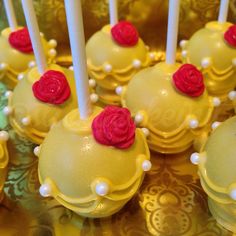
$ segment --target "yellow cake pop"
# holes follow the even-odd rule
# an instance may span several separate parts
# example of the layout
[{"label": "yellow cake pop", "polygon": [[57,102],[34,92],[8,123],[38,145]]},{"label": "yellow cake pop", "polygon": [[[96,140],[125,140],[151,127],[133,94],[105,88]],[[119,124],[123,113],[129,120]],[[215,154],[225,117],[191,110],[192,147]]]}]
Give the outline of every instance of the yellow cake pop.
[{"label": "yellow cake pop", "polygon": [[[35,66],[35,60],[32,47],[30,40],[29,35],[27,28],[19,27],[17,30],[13,31],[9,28],[4,29],[1,33],[0,38],[0,78],[10,89],[14,88],[18,81],[23,78],[23,73],[29,68]],[[56,53],[55,46],[56,48],[57,42],[53,40],[46,41],[42,33],[41,38],[45,54],[49,63],[51,63],[55,59]]]},{"label": "yellow cake pop", "polygon": [[86,45],[87,62],[90,78],[96,81],[97,85],[96,91],[101,101],[106,104],[120,104],[120,98],[115,93],[116,86],[122,86],[128,83],[132,76],[141,69],[147,67],[158,56],[154,53],[150,53],[141,38],[140,39],[137,32],[132,24],[122,20],[121,22],[112,27],[109,25],[104,26],[101,30],[95,33],[88,41]]},{"label": "yellow cake pop", "polygon": [[[77,107],[74,77],[72,71],[57,65],[51,64],[43,76],[40,75],[37,67],[30,69],[19,82],[12,93],[8,91],[7,95],[9,98],[8,106],[3,109],[4,113],[9,116],[10,122],[14,129],[21,135],[26,137],[34,143],[40,144],[43,140],[53,124],[63,118],[68,112]],[[34,87],[39,81],[38,90],[34,91]],[[35,92],[40,94],[36,96]],[[69,90],[71,94],[67,94]]]},{"label": "yellow cake pop", "polygon": [[221,124],[217,123],[214,124],[215,129],[209,138],[203,150],[199,153],[193,153],[191,156],[191,160],[193,164],[198,164],[199,174],[202,186],[208,196],[208,204],[211,212],[217,222],[232,232],[236,233],[236,175],[235,168],[236,162],[235,157],[236,153],[235,144],[236,117],[232,117]]},{"label": "yellow cake pop", "polygon": [[0,131],[0,203],[2,200],[4,195],[3,190],[4,183],[7,175],[7,168],[9,159],[8,152],[6,144],[7,140],[8,142],[9,137],[8,133],[5,131]]},{"label": "yellow cake pop", "polygon": [[210,122],[212,113],[215,105],[218,105],[218,99],[214,99],[208,96],[201,79],[201,74],[194,66],[187,64],[183,65],[179,64],[167,64],[164,62],[153,67],[145,69],[136,74],[125,89],[119,88],[122,99],[122,104],[130,110],[135,118],[136,123],[141,127],[143,127],[148,137],[147,139],[150,149],[163,153],[176,153],[181,152],[189,148],[200,135],[206,125]]},{"label": "yellow cake pop", "polygon": [[182,49],[182,55],[184,63],[191,63],[198,67],[197,68],[201,70],[204,76],[204,82],[208,91],[210,95],[215,96],[219,96],[224,102],[228,95],[230,99],[234,99],[236,96],[234,92],[232,92],[236,86],[236,44],[232,41],[236,34],[235,26],[228,22],[220,22],[214,21],[206,24],[205,27],[199,30],[187,41],[185,40],[180,42]]},{"label": "yellow cake pop", "polygon": [[[124,108],[108,107],[102,112],[101,108],[96,107],[92,115],[86,120],[81,120],[78,110],[71,111],[60,123],[53,126],[42,145],[34,151],[39,157],[39,176],[41,184],[40,193],[44,196],[52,196],[60,203],[66,207],[83,216],[90,217],[105,217],[113,214],[122,208],[125,204],[134,194],[141,184],[144,176],[144,171],[148,171],[151,167],[148,147],[143,132],[139,129],[135,129],[128,111]],[[97,122],[94,126],[94,118],[97,117]],[[103,133],[102,129],[108,131]],[[102,133],[96,134],[101,131]]]}]

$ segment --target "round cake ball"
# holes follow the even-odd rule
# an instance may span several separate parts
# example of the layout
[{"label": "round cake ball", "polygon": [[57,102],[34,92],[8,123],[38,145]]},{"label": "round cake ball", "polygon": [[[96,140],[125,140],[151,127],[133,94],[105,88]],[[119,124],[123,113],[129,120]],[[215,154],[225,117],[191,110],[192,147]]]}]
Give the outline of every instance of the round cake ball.
[{"label": "round cake ball", "polygon": [[195,141],[198,142],[205,136],[201,133],[206,130],[206,125],[210,122],[215,105],[217,105],[218,99],[209,97],[207,92],[204,86],[202,74],[193,65],[187,64],[182,65],[177,63],[172,65],[167,64],[163,62],[156,65],[156,66],[144,69],[135,75],[126,88],[120,88],[122,100],[122,105],[130,110],[135,119],[137,125],[143,128],[147,136],[148,143],[151,150],[163,153],[177,153],[187,150]]},{"label": "round cake ball", "polygon": [[[35,66],[35,60],[34,56],[31,42],[29,34],[27,28],[20,28],[13,32],[8,27],[1,32],[0,39],[0,77],[6,85],[10,88],[14,88],[18,81],[23,78],[23,73],[29,68]],[[46,41],[43,35],[41,37],[45,54],[49,62],[53,61],[56,55],[56,51],[55,48],[57,44],[55,40]]]},{"label": "round cake ball", "polygon": [[4,184],[7,174],[7,169],[9,158],[8,154],[7,145],[6,144],[9,138],[9,134],[5,131],[0,131],[0,203],[2,200],[4,195],[3,190]]},{"label": "round cake ball", "polygon": [[51,196],[64,206],[82,216],[96,218],[109,216],[120,210],[133,196],[137,191],[142,182],[144,176],[144,172],[149,170],[151,167],[149,152],[145,137],[142,131],[136,128],[128,110],[124,108],[109,106],[102,110],[101,108],[95,107],[92,115],[87,120],[81,120],[78,109],[72,111],[61,121],[52,128],[41,146],[37,148],[36,154],[39,156],[39,163],[38,172],[41,185],[40,190],[41,195],[45,197]]},{"label": "round cake ball", "polygon": [[205,27],[199,30],[187,41],[181,41],[182,53],[184,63],[190,63],[194,65],[201,70],[204,76],[204,82],[208,91],[210,95],[215,96],[220,96],[223,100],[227,97],[228,93],[236,87],[236,26],[229,23],[210,22],[205,25]]},{"label": "round cake ball", "polygon": [[88,41],[86,45],[86,49],[88,70],[90,77],[96,81],[97,85],[96,91],[101,101],[107,104],[120,104],[120,97],[115,94],[115,90],[117,86],[123,85],[127,84],[131,77],[141,69],[148,66],[155,57],[154,53],[150,53],[142,40],[139,36],[137,31],[131,23],[124,21],[122,21],[112,27],[109,25],[104,26],[101,30],[95,33]]},{"label": "round cake ball", "polygon": [[13,92],[14,93],[9,92],[6,94],[9,99],[8,106],[3,109],[3,112],[10,118],[10,122],[16,132],[35,143],[40,144],[43,140],[53,124],[62,119],[68,112],[77,107],[77,100],[73,72],[69,70],[56,65],[51,64],[46,72],[42,75],[39,74],[37,67],[31,69],[25,74],[23,79],[18,83]]},{"label": "round cake ball", "polygon": [[208,202],[210,210],[213,216],[214,216],[218,223],[222,225],[227,229],[236,233],[236,174],[235,170],[236,162],[236,148],[235,143],[236,135],[236,117],[233,117],[222,123],[217,125],[217,126],[209,138],[205,146],[204,150],[200,153],[193,153],[191,156],[191,160],[193,164],[198,164],[199,170],[199,174],[202,186],[208,196]]}]

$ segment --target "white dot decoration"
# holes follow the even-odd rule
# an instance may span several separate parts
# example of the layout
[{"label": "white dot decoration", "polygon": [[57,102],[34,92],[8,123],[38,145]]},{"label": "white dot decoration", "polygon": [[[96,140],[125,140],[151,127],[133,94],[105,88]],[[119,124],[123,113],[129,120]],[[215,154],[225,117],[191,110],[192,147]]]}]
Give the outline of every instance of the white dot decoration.
[{"label": "white dot decoration", "polygon": [[36,65],[35,61],[30,61],[28,65],[29,68],[32,68],[36,66]]},{"label": "white dot decoration", "polygon": [[188,41],[186,40],[181,40],[179,44],[179,45],[182,49],[186,47]]},{"label": "white dot decoration", "polygon": [[96,183],[95,191],[99,196],[103,196],[107,195],[109,191],[109,187],[107,183],[105,182],[101,182],[97,184]]},{"label": "white dot decoration", "polygon": [[96,84],[96,81],[93,79],[89,79],[89,85],[91,88],[95,88]]},{"label": "white dot decoration", "polygon": [[8,106],[7,106],[3,108],[3,112],[6,116],[11,114],[13,111],[12,107]]},{"label": "white dot decoration", "polygon": [[236,99],[236,91],[230,91],[228,94],[228,98],[233,101],[234,100]]},{"label": "white dot decoration", "polygon": [[55,57],[57,55],[57,51],[53,48],[48,51],[48,56],[53,57]]},{"label": "white dot decoration", "polygon": [[136,124],[140,124],[143,120],[143,115],[139,113],[135,115],[135,119],[134,120]]},{"label": "white dot decoration", "polygon": [[216,121],[214,122],[213,122],[211,126],[214,131],[221,123],[221,122]]},{"label": "white dot decoration", "polygon": [[31,118],[29,117],[24,117],[21,119],[21,123],[25,126],[28,126],[31,122]]},{"label": "white dot decoration", "polygon": [[142,164],[142,168],[144,172],[145,170],[145,172],[150,170],[152,166],[151,162],[148,160],[144,160]]},{"label": "white dot decoration", "polygon": [[22,73],[20,73],[17,78],[19,81],[23,79],[24,78],[24,74]]},{"label": "white dot decoration", "polygon": [[117,95],[121,95],[123,90],[123,87],[121,86],[117,86],[119,87],[116,87],[115,91]]},{"label": "white dot decoration", "polygon": [[201,60],[201,66],[204,68],[208,68],[211,64],[211,59],[208,57],[204,58]]},{"label": "white dot decoration", "polygon": [[196,152],[194,153],[190,156],[190,161],[193,163],[191,164],[198,165],[200,161],[200,154]]},{"label": "white dot decoration", "polygon": [[141,61],[137,59],[133,60],[133,64],[132,62],[134,68],[139,69],[141,66]]},{"label": "white dot decoration", "polygon": [[5,97],[9,99],[12,95],[13,94],[12,91],[6,91],[5,93]]},{"label": "white dot decoration", "polygon": [[9,137],[9,136],[8,132],[4,131],[0,131],[0,141],[6,141],[4,142],[8,141]]},{"label": "white dot decoration", "polygon": [[197,119],[191,119],[189,122],[189,127],[192,129],[196,129],[199,125],[199,123]]},{"label": "white dot decoration", "polygon": [[183,55],[181,56],[185,58],[185,56],[186,58],[188,53],[187,50],[182,50],[181,55]]},{"label": "white dot decoration", "polygon": [[1,63],[0,66],[0,70],[2,70],[2,71],[7,69],[8,65],[9,64],[3,63]]},{"label": "white dot decoration", "polygon": [[49,184],[42,184],[39,189],[39,192],[41,196],[45,197],[49,197],[51,194],[51,188]]},{"label": "white dot decoration", "polygon": [[235,202],[236,200],[236,189],[232,189],[230,192],[230,196]]},{"label": "white dot decoration", "polygon": [[72,64],[69,68],[69,70],[73,71],[74,69]]},{"label": "white dot decoration", "polygon": [[40,153],[40,146],[36,146],[34,149],[34,155],[38,157],[39,157]]},{"label": "white dot decoration", "polygon": [[217,97],[213,97],[213,103],[214,107],[216,107],[220,106],[221,102],[221,100]]},{"label": "white dot decoration", "polygon": [[151,60],[155,60],[155,53],[154,52],[150,52],[149,55],[149,56]]},{"label": "white dot decoration", "polygon": [[48,44],[50,45],[48,46],[55,48],[57,45],[57,41],[55,39],[51,39],[52,40],[49,40]]},{"label": "white dot decoration", "polygon": [[103,68],[104,68],[104,71],[108,73],[112,71],[112,65],[108,64],[105,64]]},{"label": "white dot decoration", "polygon": [[90,95],[90,99],[92,103],[96,103],[97,102],[99,98],[97,94],[93,93]]},{"label": "white dot decoration", "polygon": [[149,129],[145,128],[141,128],[142,131],[146,137],[148,137],[150,133]]},{"label": "white dot decoration", "polygon": [[232,61],[233,66],[236,66],[236,58],[233,58]]}]

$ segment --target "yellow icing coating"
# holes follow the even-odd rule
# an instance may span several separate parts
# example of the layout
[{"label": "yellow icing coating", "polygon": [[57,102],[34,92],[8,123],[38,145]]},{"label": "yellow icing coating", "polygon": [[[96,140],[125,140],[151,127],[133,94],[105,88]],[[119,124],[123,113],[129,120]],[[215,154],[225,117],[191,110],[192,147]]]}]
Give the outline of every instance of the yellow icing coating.
[{"label": "yellow icing coating", "polygon": [[[131,79],[133,75],[141,69],[150,65],[151,61],[148,50],[145,45],[141,38],[136,45],[132,47],[123,47],[117,44],[112,38],[110,31],[111,28],[110,25],[106,25],[99,31],[94,34],[88,41],[86,45],[86,49],[88,69],[90,77],[96,80],[98,86],[101,87],[102,91],[98,90],[98,95],[100,91],[103,99],[109,103],[115,102],[120,98],[116,96],[114,91],[117,86],[124,85]],[[134,60],[140,60],[140,67],[136,69],[133,65]],[[104,68],[107,64],[111,65],[112,67],[111,71],[107,72]],[[106,96],[106,95],[110,90],[113,96],[110,95]]]},{"label": "yellow icing coating", "polygon": [[[36,67],[30,70],[26,73],[24,78],[18,83],[13,92],[13,94],[9,101],[9,106],[13,108],[13,112],[10,116],[10,123],[19,134],[26,137],[33,142],[40,144],[43,140],[53,124],[57,122],[63,118],[68,112],[77,107],[77,100],[76,95],[74,78],[73,71],[61,67],[53,64],[49,65],[49,69],[55,70],[63,72],[67,79],[71,89],[71,94],[68,100],[66,100],[63,104],[57,105],[50,104],[42,102],[35,98],[32,90],[32,86],[35,81],[39,80],[40,76]],[[30,117],[31,122],[28,126],[23,125],[21,121],[25,117]]]},{"label": "yellow icing coating", "polygon": [[[104,217],[111,215],[121,209],[128,200],[134,195],[141,184],[145,173],[142,169],[142,162],[150,158],[147,144],[144,135],[140,129],[136,129],[136,136],[134,144],[129,149],[119,149],[112,147],[99,144],[92,135],[91,124],[93,117],[101,112],[101,108],[95,107],[93,116],[86,120],[81,120],[77,109],[72,111],[60,122],[55,125],[50,131],[40,148],[39,163],[38,173],[41,184],[49,184],[51,191],[50,196],[52,196],[60,203],[80,215],[93,218]],[[102,181],[108,183],[109,187],[109,191],[107,195],[103,196],[98,195],[95,190],[96,184]]]},{"label": "yellow icing coating", "polygon": [[7,174],[7,167],[9,159],[7,147],[6,141],[1,140],[0,143],[0,203],[3,198],[3,188],[4,184]]},{"label": "yellow icing coating", "polygon": [[[236,59],[236,49],[228,44],[224,39],[224,34],[227,30],[232,24],[228,22],[224,23],[214,22],[208,22],[205,27],[197,31],[190,39],[183,48],[186,52],[186,56],[182,58],[184,62],[193,64],[203,71],[205,83],[210,95],[226,97],[228,93],[235,88],[236,84],[236,66],[232,62],[233,59]],[[204,58],[208,58],[210,64],[207,68],[203,68],[201,63]]]},{"label": "yellow icing coating", "polygon": [[[177,91],[172,83],[172,75],[182,64],[169,65],[163,62],[153,67],[145,69],[136,74],[130,82],[122,95],[122,105],[126,107],[131,111],[132,115],[141,114],[144,118],[140,125],[142,127],[148,128],[150,133],[147,140],[150,148],[155,151],[165,153],[176,153],[184,151],[192,145],[196,137],[200,135],[204,128],[209,123],[214,108],[213,107],[212,98],[209,97],[206,91],[200,97],[192,98]],[[199,123],[197,129],[192,129],[188,126],[191,119],[196,119]]]},{"label": "yellow icing coating", "polygon": [[[11,32],[10,28],[6,28],[1,32],[0,39],[0,63],[4,63],[8,64],[6,70],[0,70],[0,79],[2,79],[10,88],[14,88],[17,83],[18,83],[18,79],[17,78],[18,74],[25,72],[28,68],[29,68],[28,63],[35,60],[34,55],[33,53],[27,54],[29,53],[23,53],[11,47],[11,46],[8,41],[9,36]],[[42,41],[44,50],[48,60],[48,63],[52,61],[54,57],[49,55],[48,52],[52,47],[48,43],[42,35]]]},{"label": "yellow icing coating", "polygon": [[236,189],[236,176],[234,168],[236,163],[235,158],[235,152],[236,154],[235,144],[236,116],[229,119],[220,125],[212,134],[208,140],[204,149],[204,152],[200,154],[199,173],[201,181],[202,186],[209,198],[209,206],[212,213],[218,222],[228,229],[236,233],[236,201],[230,197],[230,192],[234,189]]}]

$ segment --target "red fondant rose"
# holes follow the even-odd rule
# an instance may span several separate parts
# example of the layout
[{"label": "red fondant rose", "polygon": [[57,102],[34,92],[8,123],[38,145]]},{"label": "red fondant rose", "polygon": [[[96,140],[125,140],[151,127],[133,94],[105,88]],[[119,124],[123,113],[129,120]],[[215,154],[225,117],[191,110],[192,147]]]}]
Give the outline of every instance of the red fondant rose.
[{"label": "red fondant rose", "polygon": [[32,89],[35,97],[39,100],[46,103],[55,104],[61,104],[65,102],[69,97],[71,92],[70,89],[69,85],[66,78],[64,74],[58,71],[50,70],[49,70],[41,76],[40,80],[36,81],[33,85]]},{"label": "red fondant rose", "polygon": [[203,76],[201,72],[194,66],[190,64],[183,64],[173,75],[173,81],[176,88],[183,93],[189,96],[193,97],[197,97],[201,95],[204,91],[205,87],[203,81]]},{"label": "red fondant rose", "polygon": [[131,117],[129,110],[125,108],[121,108],[113,106],[107,106],[93,121],[92,125],[92,129],[94,137],[98,142],[104,145],[113,146],[117,148],[124,149],[128,148],[134,143],[135,135],[135,125]]},{"label": "red fondant rose", "polygon": [[231,25],[225,33],[224,36],[225,41],[230,45],[234,47],[236,47],[236,25],[232,25],[232,27]]},{"label": "red fondant rose", "polygon": [[111,32],[113,38],[119,45],[128,47],[136,45],[139,39],[139,36],[137,31],[135,27],[130,23],[126,21],[122,21],[112,27]]},{"label": "red fondant rose", "polygon": [[18,30],[11,33],[8,39],[9,42],[11,46],[21,52],[26,53],[32,53],[33,51],[31,41],[27,27],[22,29]]}]

